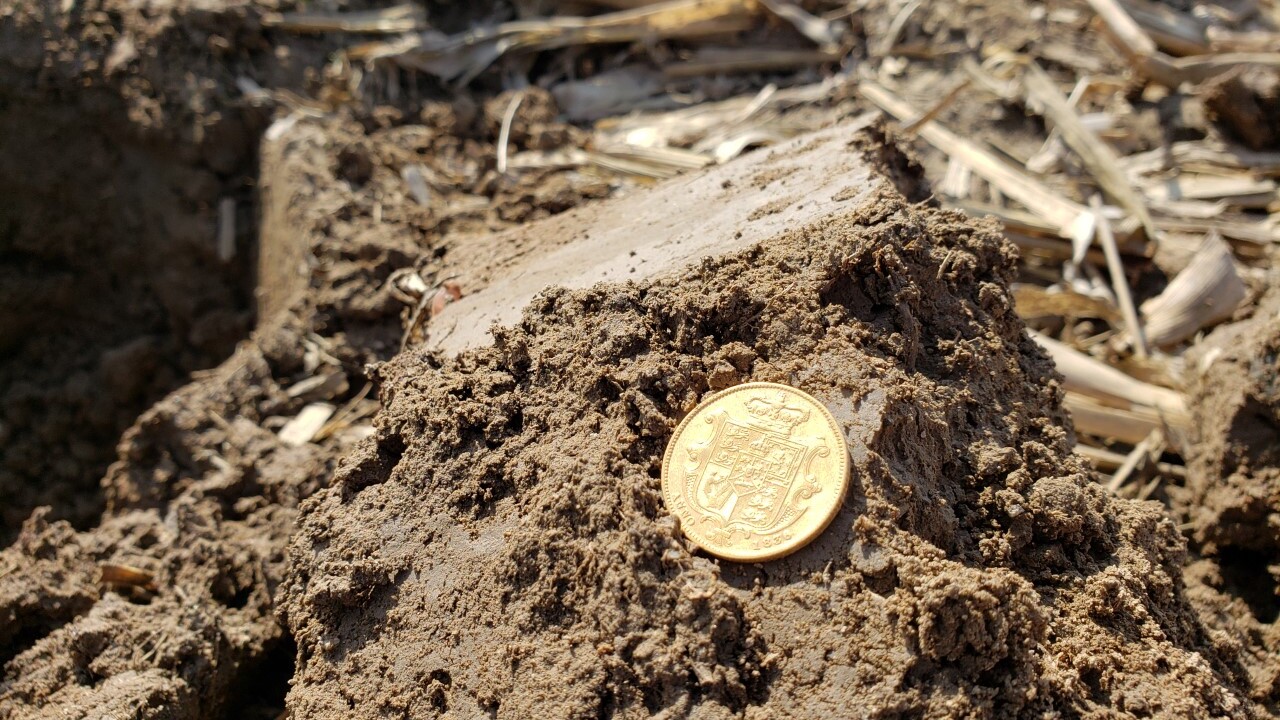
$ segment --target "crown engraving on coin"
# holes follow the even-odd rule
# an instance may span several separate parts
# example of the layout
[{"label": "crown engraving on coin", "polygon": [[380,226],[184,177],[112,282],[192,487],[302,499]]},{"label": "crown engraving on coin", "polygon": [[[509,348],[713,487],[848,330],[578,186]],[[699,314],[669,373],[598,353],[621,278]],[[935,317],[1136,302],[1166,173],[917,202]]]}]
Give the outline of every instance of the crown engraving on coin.
[{"label": "crown engraving on coin", "polygon": [[718,393],[695,409],[678,427],[669,444],[663,466],[663,493],[669,509],[680,518],[684,533],[705,550],[725,558],[739,560],[764,560],[779,557],[799,548],[821,533],[839,508],[847,483],[848,456],[843,437],[831,414],[813,398],[796,389],[772,383],[749,383]]}]

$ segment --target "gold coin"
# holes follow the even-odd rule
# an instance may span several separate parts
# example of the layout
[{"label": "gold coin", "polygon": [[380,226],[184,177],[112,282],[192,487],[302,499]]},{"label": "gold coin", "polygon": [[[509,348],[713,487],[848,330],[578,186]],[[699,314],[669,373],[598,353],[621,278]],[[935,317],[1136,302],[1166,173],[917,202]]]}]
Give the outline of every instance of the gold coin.
[{"label": "gold coin", "polygon": [[828,526],[840,507],[848,485],[849,457],[845,440],[834,417],[819,401],[797,389],[776,383],[754,382],[729,388],[706,399],[679,424],[667,446],[663,460],[661,480],[664,500],[669,511],[679,518],[683,533],[705,551],[722,558],[740,561],[764,561],[782,557],[808,544]]}]

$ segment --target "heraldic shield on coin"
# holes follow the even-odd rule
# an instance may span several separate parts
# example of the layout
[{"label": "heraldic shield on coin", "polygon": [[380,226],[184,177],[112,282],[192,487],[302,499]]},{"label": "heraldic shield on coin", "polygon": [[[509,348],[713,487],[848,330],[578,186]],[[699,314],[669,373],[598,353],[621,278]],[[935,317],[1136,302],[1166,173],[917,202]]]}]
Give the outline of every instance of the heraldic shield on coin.
[{"label": "heraldic shield on coin", "polygon": [[758,382],[731,387],[706,399],[680,423],[667,446],[662,467],[662,491],[668,510],[678,517],[684,534],[705,551],[728,560],[759,561],[775,559],[799,549],[821,533],[839,510],[847,488],[849,465],[847,446],[834,418],[822,404],[806,393],[786,385]]}]

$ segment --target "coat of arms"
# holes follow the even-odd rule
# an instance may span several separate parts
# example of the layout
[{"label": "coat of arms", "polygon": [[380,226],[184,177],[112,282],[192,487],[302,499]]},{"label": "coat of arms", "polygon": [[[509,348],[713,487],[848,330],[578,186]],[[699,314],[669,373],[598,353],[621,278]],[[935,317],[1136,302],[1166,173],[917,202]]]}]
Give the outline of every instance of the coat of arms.
[{"label": "coat of arms", "polygon": [[804,512],[803,501],[820,489],[808,471],[813,458],[829,454],[825,442],[811,438],[795,437],[795,428],[809,420],[810,410],[789,404],[785,393],[779,392],[772,397],[762,393],[747,400],[743,417],[730,417],[724,412],[706,418],[714,427],[710,441],[689,448],[690,466],[685,476],[684,491],[689,505],[701,511],[702,519],[721,535],[772,533],[788,527]]}]

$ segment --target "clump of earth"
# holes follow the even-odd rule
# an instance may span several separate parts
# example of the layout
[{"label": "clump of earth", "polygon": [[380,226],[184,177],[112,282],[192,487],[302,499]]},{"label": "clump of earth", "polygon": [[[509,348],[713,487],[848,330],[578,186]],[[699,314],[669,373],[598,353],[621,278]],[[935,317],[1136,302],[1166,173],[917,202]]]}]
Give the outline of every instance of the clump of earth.
[{"label": "clump of earth", "polygon": [[[496,330],[492,346],[449,356],[408,351],[375,369],[383,405],[374,434],[346,457],[331,486],[305,503],[292,544],[282,613],[300,649],[290,706],[307,717],[388,714],[590,717],[827,717],[858,705],[873,714],[1011,717],[1117,711],[1137,715],[1250,716],[1249,678],[1238,657],[1220,651],[1204,632],[1182,586],[1186,550],[1175,525],[1159,506],[1114,498],[1094,482],[1076,455],[1052,365],[1024,332],[1008,291],[1016,253],[991,226],[906,199],[883,175],[860,207],[666,276],[572,291],[550,290],[531,303],[517,325]],[[695,551],[661,503],[661,455],[676,421],[709,392],[745,381],[787,382],[816,396],[838,417],[852,450],[852,485],[843,510],[816,542],[782,560],[761,564],[723,562]],[[883,136],[859,141],[872,161],[886,161]]]},{"label": "clump of earth", "polygon": [[[506,175],[495,172],[498,132],[513,93],[438,88],[412,107],[290,103],[289,96],[331,98],[321,67],[346,36],[284,36],[265,27],[264,14],[300,8],[289,0],[148,4],[101,0],[48,6],[0,0],[0,537],[0,717],[278,718],[287,706],[294,718],[407,713],[416,716],[772,717],[828,714],[1021,716],[1106,714],[1251,717],[1274,713],[1280,692],[1274,577],[1275,459],[1263,442],[1275,432],[1274,327],[1259,310],[1197,382],[1204,451],[1188,459],[1194,478],[1172,503],[1193,550],[1162,506],[1109,497],[1077,457],[1052,366],[1027,338],[1008,298],[1015,253],[991,226],[930,206],[928,185],[895,139],[869,129],[841,155],[877,177],[853,208],[691,265],[681,274],[541,294],[492,343],[457,354],[436,350],[412,320],[423,299],[455,277],[465,298],[520,273],[529,257],[580,238],[533,225],[524,245],[499,249],[496,232],[640,188],[562,166]],[[817,395],[840,419],[854,455],[851,493],[832,527],[800,553],[764,566],[719,562],[690,547],[660,502],[658,464],[673,425],[707,393],[750,379],[789,383]],[[511,125],[510,152],[586,143],[583,132],[561,121],[550,93],[529,89]],[[308,443],[283,442],[281,428],[317,402],[334,406],[337,420]],[[944,39],[948,12],[924,6],[921,32]],[[1028,39],[1037,29],[999,10],[986,21]],[[834,124],[860,109],[846,98],[819,110]],[[425,202],[405,184],[409,167],[431,180]],[[867,23],[887,25],[899,8],[873,2]],[[460,28],[489,9],[480,3],[449,19]],[[766,202],[741,221],[782,217]]]}]

